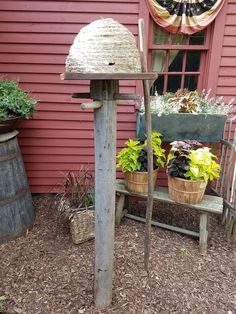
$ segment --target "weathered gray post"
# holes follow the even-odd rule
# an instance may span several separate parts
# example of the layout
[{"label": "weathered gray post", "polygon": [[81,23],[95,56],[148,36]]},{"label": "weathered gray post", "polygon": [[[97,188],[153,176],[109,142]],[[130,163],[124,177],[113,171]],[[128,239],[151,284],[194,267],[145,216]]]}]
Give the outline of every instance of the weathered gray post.
[{"label": "weathered gray post", "polygon": [[72,80],[91,80],[90,89],[90,93],[74,93],[72,97],[83,99],[91,98],[94,102],[82,103],[82,108],[94,109],[95,137],[95,203],[95,298],[95,305],[99,308],[103,308],[111,304],[112,298],[112,284],[114,241],[115,202],[116,155],[116,108],[117,100],[126,99],[136,99],[138,95],[128,94],[119,94],[119,80],[135,80],[154,79],[157,74],[149,73],[74,73],[67,72],[61,75],[61,79]]},{"label": "weathered gray post", "polygon": [[118,93],[119,83],[115,80],[103,80],[99,81],[91,81],[91,98],[101,101],[101,108],[94,110],[95,136],[95,235],[95,249],[96,253],[95,262],[95,305],[98,307],[104,307],[109,305],[112,300],[112,284],[113,262],[114,240],[115,195],[116,163],[116,101],[113,94]]}]

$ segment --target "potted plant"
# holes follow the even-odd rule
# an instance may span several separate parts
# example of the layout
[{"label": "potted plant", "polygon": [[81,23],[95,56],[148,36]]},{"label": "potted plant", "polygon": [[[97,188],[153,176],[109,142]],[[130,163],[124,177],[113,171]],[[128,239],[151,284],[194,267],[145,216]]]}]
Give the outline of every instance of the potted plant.
[{"label": "potted plant", "polygon": [[56,204],[57,204],[59,213],[63,215],[67,222],[69,222],[70,227],[70,231],[72,238],[73,243],[78,244],[86,241],[90,239],[94,238],[94,214],[95,196],[94,179],[93,175],[88,167],[82,166],[80,170],[76,171],[68,171],[65,175],[63,179],[62,186],[62,192],[57,194],[56,199]]},{"label": "potted plant", "polygon": [[[147,193],[148,189],[148,179],[147,148],[147,140],[140,140],[130,139],[124,143],[127,145],[119,152],[117,156],[118,160],[117,167],[121,169],[124,174],[127,189],[133,192],[143,193]],[[153,131],[152,134],[153,161],[153,166],[154,170],[153,175],[153,181],[155,186],[157,175],[157,171],[160,166],[164,166],[165,154],[164,155],[165,150],[161,146],[162,142],[160,133]]]},{"label": "potted plant", "polygon": [[35,112],[34,107],[36,105],[37,101],[29,96],[27,92],[21,89],[18,82],[11,80],[4,79],[0,79],[0,134],[10,132],[16,129],[20,120],[27,119]]},{"label": "potted plant", "polygon": [[[175,93],[166,93],[162,95],[158,95],[151,97],[152,125],[153,129],[162,133],[164,141],[169,142],[176,140],[183,140],[187,139],[196,140],[202,142],[218,142],[222,139],[226,118],[232,107],[233,98],[228,105],[222,101],[222,97],[210,97],[210,91],[206,92],[191,91],[185,90],[180,90]],[[141,105],[141,111],[137,113],[137,135],[142,136],[146,132],[144,107]]]},{"label": "potted plant", "polygon": [[201,146],[203,145],[196,141],[185,140],[187,141],[176,141],[171,144],[171,149],[167,161],[167,168],[169,192],[170,198],[179,203],[186,204],[195,204],[201,201],[205,192],[208,180],[218,179],[220,172],[220,165],[215,160],[217,157],[210,152],[210,148]]}]

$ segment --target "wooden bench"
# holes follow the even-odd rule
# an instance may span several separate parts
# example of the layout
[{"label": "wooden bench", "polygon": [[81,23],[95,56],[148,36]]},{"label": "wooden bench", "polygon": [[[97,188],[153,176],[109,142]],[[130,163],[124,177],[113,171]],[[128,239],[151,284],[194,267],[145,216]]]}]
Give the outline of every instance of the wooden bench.
[{"label": "wooden bench", "polygon": [[[199,239],[200,254],[205,254],[207,250],[208,229],[209,225],[209,221],[208,214],[214,214],[221,215],[223,211],[223,198],[218,196],[204,195],[203,199],[200,203],[195,205],[191,204],[183,205],[187,207],[198,211],[200,215],[199,226],[199,232],[194,231],[161,223],[157,221],[152,220],[152,225],[167,229],[173,231],[200,238]],[[131,196],[143,198],[147,198],[147,194],[135,193],[131,192],[126,189],[125,184],[123,180],[116,180],[116,190],[120,195],[117,205],[116,210],[116,224],[120,225],[121,218],[124,216],[141,222],[145,222],[145,218],[140,217],[124,212],[125,203],[127,206],[128,200],[128,196]],[[174,201],[169,198],[168,192],[168,188],[162,187],[158,187],[153,194],[153,201],[160,201],[165,203],[176,204]]]},{"label": "wooden bench", "polygon": [[[227,134],[227,138],[221,141],[220,155],[221,173],[219,180],[214,183],[212,187],[212,191],[216,195],[204,195],[203,199],[199,204],[193,205],[188,204],[183,206],[187,207],[199,212],[199,232],[197,232],[174,226],[165,224],[152,220],[152,225],[167,229],[173,231],[178,232],[199,238],[199,248],[201,254],[205,254],[207,250],[207,246],[209,221],[209,214],[222,215],[222,222],[225,226],[227,233],[227,237],[230,241],[231,237],[235,243],[236,241],[236,160],[236,134],[234,130],[234,138],[232,142],[230,140],[230,136],[232,133],[233,118],[228,125]],[[145,222],[145,218],[144,218],[129,214],[124,208],[128,208],[128,197],[133,196],[143,198],[147,198],[147,195],[138,193],[129,192],[126,188],[123,180],[116,180],[116,192],[120,194],[116,209],[116,224],[119,225],[122,217],[124,216],[141,222]],[[168,192],[168,188],[163,187],[159,187],[154,192],[153,199],[154,197],[154,202],[159,201],[171,204],[175,204],[175,202],[169,198]]]}]

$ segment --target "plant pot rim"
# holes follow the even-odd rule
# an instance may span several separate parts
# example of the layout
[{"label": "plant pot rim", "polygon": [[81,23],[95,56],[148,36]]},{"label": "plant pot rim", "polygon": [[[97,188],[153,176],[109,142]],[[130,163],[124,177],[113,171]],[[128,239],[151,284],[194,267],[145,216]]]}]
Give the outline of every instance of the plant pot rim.
[{"label": "plant pot rim", "polygon": [[23,119],[23,117],[21,116],[10,116],[3,119],[0,119],[0,123],[1,122],[12,120],[16,120]]},{"label": "plant pot rim", "polygon": [[204,180],[195,180],[185,179],[181,178],[168,175],[168,178],[174,179],[180,181],[195,182],[207,182]]},{"label": "plant pot rim", "polygon": [[[133,171],[131,172],[124,172],[124,174],[139,173],[141,175],[145,175],[149,172],[147,171],[143,172],[145,171]],[[159,169],[159,167],[155,169],[154,168],[153,172],[157,172]]]}]

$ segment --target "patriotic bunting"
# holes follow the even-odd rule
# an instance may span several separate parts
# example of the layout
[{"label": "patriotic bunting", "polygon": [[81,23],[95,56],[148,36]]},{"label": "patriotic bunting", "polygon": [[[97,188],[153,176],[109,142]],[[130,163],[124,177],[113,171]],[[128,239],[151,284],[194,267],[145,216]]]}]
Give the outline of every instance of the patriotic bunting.
[{"label": "patriotic bunting", "polygon": [[167,31],[171,33],[178,34],[188,34],[190,35],[200,31],[208,26],[216,17],[223,5],[225,0],[146,0],[151,14],[155,22]]}]

